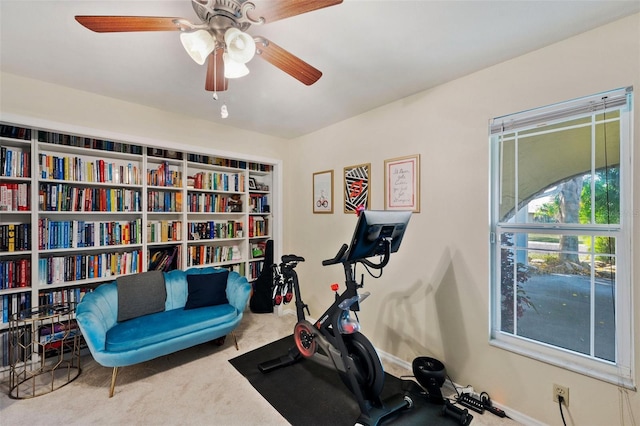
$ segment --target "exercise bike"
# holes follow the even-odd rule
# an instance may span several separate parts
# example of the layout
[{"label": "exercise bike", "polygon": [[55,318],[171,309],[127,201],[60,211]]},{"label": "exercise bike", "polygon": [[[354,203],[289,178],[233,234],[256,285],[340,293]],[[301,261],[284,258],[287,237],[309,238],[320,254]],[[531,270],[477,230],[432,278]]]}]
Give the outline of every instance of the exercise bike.
[{"label": "exercise bike", "polygon": [[[308,307],[301,298],[298,276],[294,268],[305,258],[295,255],[283,255],[280,264],[273,267],[277,279],[283,280],[294,293],[297,321],[294,330],[295,347],[290,348],[287,355],[259,364],[259,370],[265,373],[296,363],[304,357],[337,371],[343,382],[355,396],[361,412],[356,423],[371,426],[377,425],[383,418],[413,406],[413,402],[408,395],[396,395],[383,401],[380,397],[384,383],[385,374],[379,357],[370,341],[361,333],[356,313],[360,310],[360,304],[371,293],[365,292],[360,294],[358,290],[364,286],[364,274],[359,284],[355,279],[356,265],[360,263],[371,273],[370,269],[380,270],[380,276],[384,267],[388,264],[391,253],[397,251],[410,217],[410,212],[374,211],[363,211],[360,215],[351,245],[343,244],[334,258],[322,261],[323,266],[327,266],[341,263],[344,269],[346,289],[339,295],[337,283],[332,285],[336,299],[314,324],[306,319],[305,312],[310,315]],[[366,258],[381,255],[377,264]]]}]

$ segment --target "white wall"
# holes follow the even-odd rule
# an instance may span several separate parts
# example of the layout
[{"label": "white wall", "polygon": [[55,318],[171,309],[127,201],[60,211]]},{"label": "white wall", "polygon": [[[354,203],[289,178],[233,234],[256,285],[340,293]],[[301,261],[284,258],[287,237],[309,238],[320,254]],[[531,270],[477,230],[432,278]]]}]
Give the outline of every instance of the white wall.
[{"label": "white wall", "polygon": [[[332,257],[343,242],[349,241],[357,217],[343,214],[342,172],[345,166],[371,162],[372,175],[372,209],[383,209],[383,160],[411,154],[421,154],[421,212],[413,216],[401,248],[379,279],[367,278],[365,288],[373,294],[363,304],[360,318],[364,332],[378,348],[410,363],[416,356],[433,356],[443,361],[455,382],[473,385],[477,391],[487,391],[494,400],[547,424],[562,424],[558,408],[550,396],[553,382],[570,387],[569,423],[584,425],[631,424],[630,409],[637,423],[640,418],[640,396],[634,391],[621,391],[615,386],[502,350],[488,345],[489,261],[488,252],[489,168],[488,120],[494,117],[625,86],[635,86],[635,183],[640,175],[640,115],[640,15],[636,15],[369,112],[300,138],[293,146],[293,157],[301,160],[289,163],[287,194],[304,193],[304,199],[287,203],[286,250],[304,256],[307,261],[298,267],[304,299],[316,319],[331,302],[330,282],[343,282],[341,266],[321,267],[321,260]],[[312,215],[312,172],[334,169],[334,215]],[[634,209],[635,245],[633,283],[640,282],[640,184],[634,186]],[[636,338],[636,384],[640,359],[640,339]],[[640,308],[640,290],[635,289],[634,304]],[[640,315],[636,315],[634,326],[640,332]]]},{"label": "white wall", "polygon": [[139,138],[160,146],[175,147],[175,143],[194,145],[221,152],[241,153],[258,156],[281,159],[286,151],[282,139],[208,122],[106,97],[5,73],[0,73],[0,119],[6,120],[15,116],[28,117],[30,122],[38,121],[50,122],[63,127],[83,127],[93,134],[99,132],[113,135],[121,134],[124,139]]}]

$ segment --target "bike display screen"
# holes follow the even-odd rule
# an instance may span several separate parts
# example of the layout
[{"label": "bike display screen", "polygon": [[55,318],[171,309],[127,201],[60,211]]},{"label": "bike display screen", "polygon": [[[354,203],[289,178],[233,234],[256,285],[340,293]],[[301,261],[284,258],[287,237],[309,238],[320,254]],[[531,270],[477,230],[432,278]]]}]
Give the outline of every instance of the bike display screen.
[{"label": "bike display screen", "polygon": [[360,214],[352,240],[349,249],[348,260],[353,261],[379,255],[384,255],[384,240],[389,239],[391,243],[389,248],[391,253],[398,251],[404,234],[411,216],[411,211],[395,211],[365,210]]}]

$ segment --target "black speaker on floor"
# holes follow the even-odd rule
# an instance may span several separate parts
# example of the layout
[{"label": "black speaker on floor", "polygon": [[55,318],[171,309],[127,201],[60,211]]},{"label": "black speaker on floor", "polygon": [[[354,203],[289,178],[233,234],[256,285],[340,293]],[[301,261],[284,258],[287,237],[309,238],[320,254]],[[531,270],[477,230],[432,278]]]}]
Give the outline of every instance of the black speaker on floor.
[{"label": "black speaker on floor", "polygon": [[419,357],[414,359],[412,365],[413,373],[417,381],[424,389],[427,393],[429,401],[436,404],[444,404],[445,401],[442,395],[441,390],[446,378],[446,370],[444,364],[440,361],[434,358],[426,357]]}]

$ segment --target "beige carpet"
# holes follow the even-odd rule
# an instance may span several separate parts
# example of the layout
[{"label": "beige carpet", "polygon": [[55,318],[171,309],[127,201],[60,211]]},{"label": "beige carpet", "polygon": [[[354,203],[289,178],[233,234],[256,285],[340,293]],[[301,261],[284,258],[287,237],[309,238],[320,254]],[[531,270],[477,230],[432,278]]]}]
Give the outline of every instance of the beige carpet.
[{"label": "beige carpet", "polygon": [[[281,317],[271,314],[254,314],[247,312],[237,332],[240,350],[236,351],[231,338],[221,347],[205,344],[144,363],[119,369],[114,398],[107,398],[112,369],[99,366],[89,355],[82,358],[82,374],[73,382],[49,394],[25,400],[15,400],[8,397],[8,380],[4,378],[0,386],[0,425],[7,425],[117,425],[288,425],[284,418],[260,396],[243,376],[227,361],[232,358],[292,333],[296,317],[287,315]],[[483,415],[474,414],[472,425],[499,425],[508,423],[488,413]],[[390,365],[383,360],[386,371],[397,376],[411,373],[396,365]]]}]

